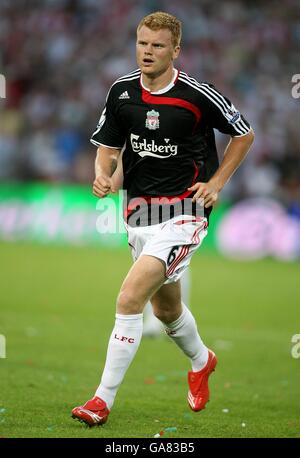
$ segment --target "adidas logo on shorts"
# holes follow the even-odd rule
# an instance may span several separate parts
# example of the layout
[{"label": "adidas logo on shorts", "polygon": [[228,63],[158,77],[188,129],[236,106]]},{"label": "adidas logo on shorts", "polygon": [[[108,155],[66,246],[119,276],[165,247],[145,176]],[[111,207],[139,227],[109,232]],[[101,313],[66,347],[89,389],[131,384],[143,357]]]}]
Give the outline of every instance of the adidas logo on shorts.
[{"label": "adidas logo on shorts", "polygon": [[119,99],[129,99],[130,97],[127,91],[123,92],[119,97]]}]

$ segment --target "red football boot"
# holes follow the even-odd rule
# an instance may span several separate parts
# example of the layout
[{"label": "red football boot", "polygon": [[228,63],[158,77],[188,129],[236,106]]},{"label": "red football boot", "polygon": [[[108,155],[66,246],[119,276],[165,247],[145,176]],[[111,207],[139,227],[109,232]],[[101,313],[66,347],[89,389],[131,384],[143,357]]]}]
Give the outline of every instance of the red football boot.
[{"label": "red football boot", "polygon": [[206,404],[209,399],[209,392],[208,379],[210,375],[215,369],[217,363],[217,359],[214,353],[210,350],[208,350],[208,360],[206,366],[198,372],[188,371],[188,378],[189,390],[187,399],[190,407],[193,411],[199,411],[204,409]]},{"label": "red football boot", "polygon": [[72,418],[77,419],[80,421],[85,423],[91,427],[97,425],[103,425],[107,420],[108,416],[110,412],[105,402],[99,397],[95,396],[90,400],[86,402],[83,406],[75,407],[72,411]]}]

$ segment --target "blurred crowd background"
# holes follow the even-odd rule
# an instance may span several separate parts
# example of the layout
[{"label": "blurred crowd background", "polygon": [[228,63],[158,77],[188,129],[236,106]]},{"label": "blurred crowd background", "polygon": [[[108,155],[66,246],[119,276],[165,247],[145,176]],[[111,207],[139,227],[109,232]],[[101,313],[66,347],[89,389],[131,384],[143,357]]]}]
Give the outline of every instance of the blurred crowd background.
[{"label": "blurred crowd background", "polygon": [[[255,144],[245,163],[224,191],[224,195],[234,200],[251,196],[272,196],[284,203],[293,211],[300,213],[300,100],[292,97],[292,76],[300,72],[300,0],[272,1],[233,1],[219,2],[210,0],[192,1],[172,0],[59,0],[21,1],[0,0],[0,72],[6,77],[6,99],[0,99],[0,181],[33,181],[91,183],[94,174],[93,169],[95,149],[88,141],[97,123],[110,85],[118,77],[136,68],[135,55],[136,26],[142,17],[152,11],[161,10],[175,14],[183,23],[182,53],[176,67],[185,71],[200,81],[205,80],[213,83],[244,113],[256,132]],[[220,154],[228,140],[219,134],[217,138]]]}]

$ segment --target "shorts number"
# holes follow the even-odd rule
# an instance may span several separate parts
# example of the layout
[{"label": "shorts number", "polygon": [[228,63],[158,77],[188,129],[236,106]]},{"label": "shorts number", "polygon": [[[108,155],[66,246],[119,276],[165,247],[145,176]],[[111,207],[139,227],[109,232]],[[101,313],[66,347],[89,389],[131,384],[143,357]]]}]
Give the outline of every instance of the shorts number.
[{"label": "shorts number", "polygon": [[178,246],[174,246],[171,250],[168,257],[167,261],[167,265],[170,266],[171,263],[175,260],[178,253],[180,247]]}]

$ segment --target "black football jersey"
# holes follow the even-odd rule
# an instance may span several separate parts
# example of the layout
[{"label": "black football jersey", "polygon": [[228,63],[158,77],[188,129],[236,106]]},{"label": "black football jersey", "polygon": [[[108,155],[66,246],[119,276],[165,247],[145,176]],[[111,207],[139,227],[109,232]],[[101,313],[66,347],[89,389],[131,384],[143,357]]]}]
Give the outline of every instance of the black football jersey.
[{"label": "black football jersey", "polygon": [[[124,148],[123,157],[124,188],[127,192],[128,202],[138,202],[138,198],[175,197],[183,200],[191,197],[192,193],[186,189],[198,181],[207,182],[218,168],[218,158],[215,141],[214,128],[225,134],[240,136],[247,134],[251,129],[250,125],[229,100],[225,97],[211,84],[204,82],[200,83],[183,72],[175,69],[172,82],[161,91],[151,92],[143,86],[140,69],[118,79],[112,86],[108,94],[105,106],[96,129],[91,138],[91,142],[97,146],[103,145],[119,149]],[[127,215],[131,215],[135,205],[131,205]],[[205,209],[205,215],[209,215],[211,209]]]}]

